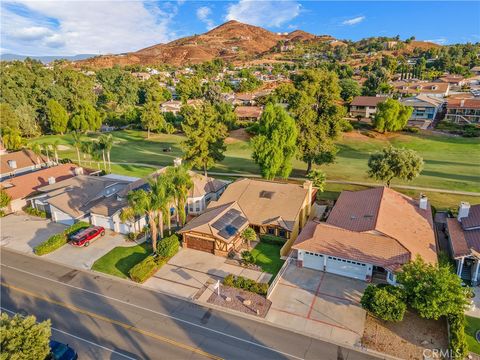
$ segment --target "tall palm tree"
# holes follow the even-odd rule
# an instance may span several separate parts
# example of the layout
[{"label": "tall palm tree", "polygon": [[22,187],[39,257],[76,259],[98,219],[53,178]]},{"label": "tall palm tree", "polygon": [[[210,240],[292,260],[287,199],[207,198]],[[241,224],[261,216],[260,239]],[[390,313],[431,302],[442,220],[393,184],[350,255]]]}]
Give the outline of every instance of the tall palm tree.
[{"label": "tall palm tree", "polygon": [[170,230],[170,205],[173,199],[173,188],[168,177],[164,176],[158,176],[157,178],[149,181],[150,188],[152,200],[157,211],[158,221],[158,225],[160,238],[163,238],[164,234],[164,224],[167,223]]},{"label": "tall palm tree", "polygon": [[81,134],[78,132],[73,132],[72,134],[73,144],[76,149],[77,153],[77,156],[78,164],[81,165],[80,154],[80,149],[82,146]]},{"label": "tall palm tree", "polygon": [[124,207],[121,211],[119,215],[119,217],[122,223],[124,223],[128,222],[132,224],[133,224],[133,232],[136,232],[136,224],[135,219],[136,221],[136,216],[134,211],[132,207],[128,206],[129,207]]},{"label": "tall palm tree", "polygon": [[189,192],[193,185],[193,183],[186,167],[185,166],[167,167],[166,176],[169,177],[173,185],[174,191],[174,197],[176,204],[176,209],[177,223],[180,227],[185,223],[186,217],[186,213],[185,208]]},{"label": "tall palm tree", "polygon": [[41,146],[45,152],[46,154],[47,160],[47,164],[51,163],[50,162],[50,157],[49,155],[50,145],[47,143],[43,144]]},{"label": "tall palm tree", "polygon": [[111,150],[113,146],[113,136],[110,134],[104,134],[100,136],[99,141],[102,145],[106,154],[109,170],[110,173],[111,171],[111,163],[110,156]]},{"label": "tall palm tree", "polygon": [[38,143],[34,143],[30,145],[30,148],[36,156],[36,159],[37,165],[40,165],[41,162],[40,157],[42,153],[42,148],[40,144]]},{"label": "tall palm tree", "polygon": [[59,163],[58,151],[60,143],[60,142],[57,138],[51,145],[51,147],[54,153],[55,161],[58,166]]},{"label": "tall palm tree", "polygon": [[156,212],[155,203],[151,195],[142,189],[138,190],[131,191],[131,200],[137,205],[135,205],[138,209],[142,209],[144,213],[147,217],[151,234],[152,244],[153,251],[156,252],[157,242],[157,227],[155,222]]}]

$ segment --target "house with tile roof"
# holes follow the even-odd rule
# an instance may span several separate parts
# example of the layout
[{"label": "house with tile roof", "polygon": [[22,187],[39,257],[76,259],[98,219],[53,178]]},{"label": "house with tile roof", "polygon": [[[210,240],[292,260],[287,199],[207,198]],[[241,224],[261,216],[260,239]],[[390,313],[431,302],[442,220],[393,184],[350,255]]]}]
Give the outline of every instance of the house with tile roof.
[{"label": "house with tile roof", "polygon": [[241,243],[241,233],[248,225],[259,234],[270,234],[284,239],[285,243],[281,250],[281,255],[286,256],[290,251],[291,246],[301,230],[305,225],[310,214],[312,201],[314,194],[311,183],[307,180],[303,185],[288,183],[242,178],[229,185],[218,201],[211,202],[205,212],[185,225],[179,232],[183,237],[183,246],[209,252],[226,257],[230,251],[237,250]]},{"label": "house with tile roof", "polygon": [[305,267],[371,282],[373,277],[395,284],[395,273],[406,263],[418,256],[422,257],[427,263],[437,263],[437,250],[431,209],[427,198],[423,197],[417,201],[384,186],[360,191],[343,191],[336,202],[326,221],[313,220],[309,221],[296,240],[292,248],[297,251],[297,262],[299,266]]},{"label": "house with tile roof", "polygon": [[0,181],[17,176],[21,174],[29,173],[40,169],[47,166],[52,165],[53,162],[49,162],[47,158],[40,154],[36,155],[33,151],[26,149],[13,152],[5,152],[0,155]]},{"label": "house with tile roof", "polygon": [[372,96],[355,96],[350,104],[349,109],[350,115],[353,117],[370,118],[374,116],[376,112],[378,104],[386,100],[388,97]]},{"label": "house with tile roof", "polygon": [[439,112],[441,112],[445,103],[445,101],[441,98],[424,95],[419,95],[414,97],[407,97],[400,100],[403,105],[409,106],[413,108],[413,111],[408,123],[411,126],[417,126],[423,128],[427,128],[435,118]]},{"label": "house with tile roof", "polygon": [[473,286],[476,286],[479,282],[480,256],[480,204],[472,205],[466,202],[461,202],[458,210],[458,214],[456,218],[447,218],[447,231],[451,254],[456,263],[456,267],[457,275],[466,281],[471,281]]},{"label": "house with tile roof", "polygon": [[459,124],[476,124],[480,123],[480,98],[470,98],[464,99],[454,98],[447,101],[447,110],[446,114],[445,119]]},{"label": "house with tile roof", "polygon": [[412,81],[407,81],[401,80],[390,83],[394,87],[394,92],[403,96],[414,96],[422,94],[437,97],[445,97],[449,95],[450,87],[450,83],[438,82]]}]

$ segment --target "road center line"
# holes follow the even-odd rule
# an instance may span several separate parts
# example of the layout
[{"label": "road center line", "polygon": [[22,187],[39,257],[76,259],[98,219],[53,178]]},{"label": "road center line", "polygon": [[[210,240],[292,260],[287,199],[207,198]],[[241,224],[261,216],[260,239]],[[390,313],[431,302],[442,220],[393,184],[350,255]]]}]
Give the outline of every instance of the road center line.
[{"label": "road center line", "polygon": [[213,329],[170,315],[147,308],[115,298],[89,290],[68,284],[21,269],[0,263],[1,266],[14,270],[39,278],[55,283],[98,296],[129,306],[133,307],[159,315],[185,324],[220,335],[267,350],[299,360],[303,360],[303,358],[260,344],[256,342],[245,339]]},{"label": "road center line", "polygon": [[[72,334],[56,328],[55,327],[51,327],[51,329],[55,331],[71,337],[84,342],[102,349],[112,353],[123,357],[130,360],[137,360],[137,359],[124,354],[115,350],[106,347],[78,336]],[[7,309],[3,307],[0,307],[0,310],[7,312],[14,315],[16,314],[14,311]]]}]

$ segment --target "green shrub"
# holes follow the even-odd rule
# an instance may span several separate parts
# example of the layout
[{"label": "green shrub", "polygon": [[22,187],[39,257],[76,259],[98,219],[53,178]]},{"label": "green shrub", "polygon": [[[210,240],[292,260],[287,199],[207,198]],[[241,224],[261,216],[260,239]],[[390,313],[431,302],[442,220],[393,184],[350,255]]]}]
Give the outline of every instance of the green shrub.
[{"label": "green shrub", "polygon": [[452,314],[447,317],[448,322],[450,327],[450,331],[449,346],[452,351],[452,359],[464,359],[468,354],[468,346],[465,333],[465,317],[463,313],[457,314]]},{"label": "green shrub", "polygon": [[249,251],[244,251],[241,253],[242,259],[246,264],[254,264],[255,262],[255,258],[251,252]]},{"label": "green shrub", "polygon": [[52,236],[48,239],[34,248],[34,253],[37,255],[44,255],[49,253],[59,248],[67,243],[67,238],[64,233],[60,233]]},{"label": "green shrub", "polygon": [[80,221],[72,225],[64,231],[64,233],[67,237],[71,235],[80,230],[87,228],[91,226],[89,223],[82,221]]},{"label": "green shrub", "polygon": [[408,126],[403,129],[406,132],[413,133],[415,134],[420,132],[419,128],[410,126]]},{"label": "green shrub", "polygon": [[268,234],[263,234],[259,236],[261,242],[270,244],[274,245],[278,245],[282,246],[285,244],[286,240],[284,238]]},{"label": "green shrub", "polygon": [[28,206],[23,209],[25,213],[26,213],[32,216],[36,216],[38,217],[45,218],[47,217],[47,213],[44,211],[39,210],[30,206]]},{"label": "green shrub", "polygon": [[390,285],[379,286],[369,285],[365,290],[361,300],[362,307],[377,317],[383,320],[397,322],[402,321],[406,310],[405,294],[401,288]]},{"label": "green shrub", "polygon": [[259,295],[266,296],[269,287],[268,283],[259,283],[251,279],[245,278],[241,276],[235,276],[230,274],[224,278],[223,283],[224,286],[234,287],[259,294]]},{"label": "green shrub", "polygon": [[223,283],[225,286],[234,287],[234,281],[235,279],[233,275],[231,273],[224,278]]},{"label": "green shrub", "polygon": [[168,259],[175,255],[178,251],[180,244],[177,235],[174,234],[170,236],[162,239],[163,240],[158,241],[157,248],[157,253],[159,257]]},{"label": "green shrub", "polygon": [[129,274],[130,278],[134,281],[139,283],[143,283],[149,278],[158,270],[159,266],[156,260],[153,256],[148,256],[142,261],[138,263],[130,269]]}]

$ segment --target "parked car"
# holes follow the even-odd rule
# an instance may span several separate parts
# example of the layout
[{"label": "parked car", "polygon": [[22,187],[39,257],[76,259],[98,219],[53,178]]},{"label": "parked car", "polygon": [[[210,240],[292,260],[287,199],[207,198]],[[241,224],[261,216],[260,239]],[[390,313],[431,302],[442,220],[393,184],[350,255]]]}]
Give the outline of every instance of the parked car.
[{"label": "parked car", "polygon": [[47,359],[56,360],[76,360],[78,359],[78,355],[74,349],[68,346],[68,344],[65,344],[52,340],[51,339],[49,343],[50,347],[50,353]]},{"label": "parked car", "polygon": [[90,242],[96,239],[101,236],[105,236],[105,230],[103,227],[99,226],[92,226],[77,233],[72,237],[71,238],[71,244],[75,246],[85,246],[85,247],[89,246]]}]

